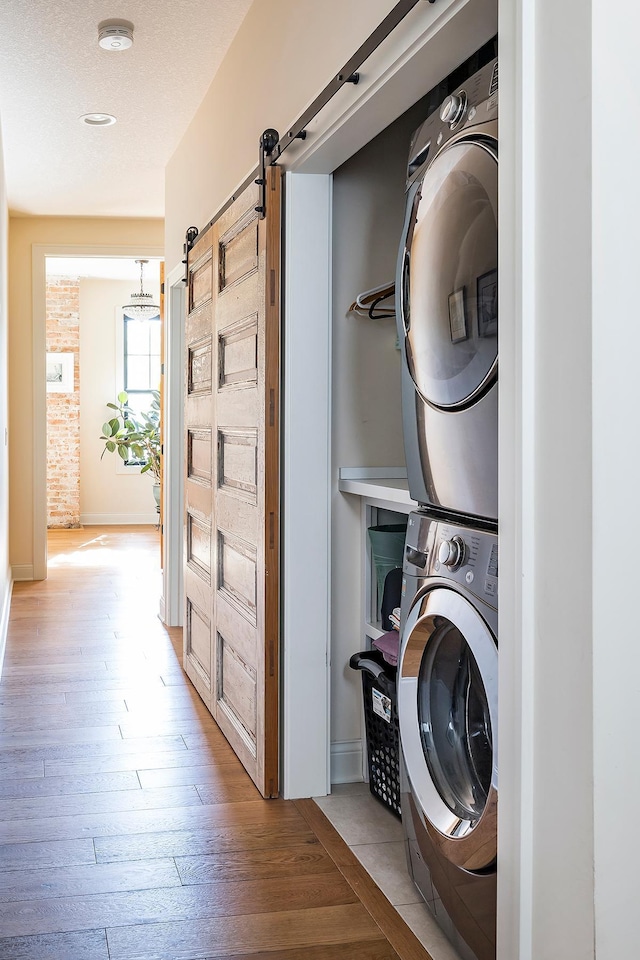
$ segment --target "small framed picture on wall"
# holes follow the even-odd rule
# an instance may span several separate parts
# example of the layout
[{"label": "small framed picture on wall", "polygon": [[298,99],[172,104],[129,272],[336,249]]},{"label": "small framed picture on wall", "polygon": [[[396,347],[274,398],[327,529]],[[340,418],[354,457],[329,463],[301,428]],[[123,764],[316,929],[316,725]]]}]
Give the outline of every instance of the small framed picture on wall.
[{"label": "small framed picture on wall", "polygon": [[484,338],[497,336],[498,326],[498,305],[497,270],[492,270],[477,278],[477,302],[478,336]]},{"label": "small framed picture on wall", "polygon": [[448,301],[450,332],[451,343],[456,343],[467,339],[467,335],[468,337],[465,310],[465,288],[463,287],[449,294]]},{"label": "small framed picture on wall", "polygon": [[74,356],[73,352],[64,353],[60,352],[46,353],[46,389],[48,393],[72,393],[74,390]]}]

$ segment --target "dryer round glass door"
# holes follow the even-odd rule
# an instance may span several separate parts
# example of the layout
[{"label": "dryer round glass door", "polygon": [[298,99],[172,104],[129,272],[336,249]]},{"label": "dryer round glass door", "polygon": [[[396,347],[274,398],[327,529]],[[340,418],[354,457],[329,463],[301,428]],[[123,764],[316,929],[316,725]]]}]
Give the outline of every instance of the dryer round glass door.
[{"label": "dryer round glass door", "polygon": [[497,377],[498,331],[497,268],[497,203],[498,181],[497,144],[492,139],[462,139],[445,146],[413,186],[408,199],[412,209],[407,221],[401,284],[407,366],[423,400],[439,408],[465,407],[484,393]]},{"label": "dryer round glass door", "polygon": [[398,707],[401,743],[413,796],[427,823],[437,832],[438,843],[451,861],[470,870],[478,870],[490,865],[496,854],[497,772],[497,646],[492,633],[476,608],[457,592],[446,588],[434,588],[416,603],[408,616],[404,632],[398,675]]}]

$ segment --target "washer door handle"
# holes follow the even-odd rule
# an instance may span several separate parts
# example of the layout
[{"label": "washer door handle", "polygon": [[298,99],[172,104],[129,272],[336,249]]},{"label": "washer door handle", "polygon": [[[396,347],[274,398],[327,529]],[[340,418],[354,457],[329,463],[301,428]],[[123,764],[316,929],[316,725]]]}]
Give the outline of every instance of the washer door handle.
[{"label": "washer door handle", "polygon": [[408,335],[411,326],[410,307],[410,261],[411,257],[409,249],[404,247],[401,274],[400,307],[405,335]]},{"label": "washer door handle", "polygon": [[406,560],[414,566],[424,569],[427,563],[428,555],[427,553],[411,546],[407,545],[406,547],[405,554]]}]

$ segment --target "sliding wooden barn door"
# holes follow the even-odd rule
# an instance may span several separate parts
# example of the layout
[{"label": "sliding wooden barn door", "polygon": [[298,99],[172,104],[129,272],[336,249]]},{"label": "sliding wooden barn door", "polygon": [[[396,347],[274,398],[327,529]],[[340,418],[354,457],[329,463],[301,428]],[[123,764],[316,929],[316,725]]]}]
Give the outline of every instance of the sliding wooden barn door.
[{"label": "sliding wooden barn door", "polygon": [[186,325],[187,368],[185,410],[186,449],[185,510],[185,594],[184,664],[186,671],[263,796],[278,796],[279,529],[280,235],[281,173],[273,166],[268,171],[266,219],[260,219],[255,209],[260,202],[257,188],[252,184],[196,242],[188,257],[188,303]]}]

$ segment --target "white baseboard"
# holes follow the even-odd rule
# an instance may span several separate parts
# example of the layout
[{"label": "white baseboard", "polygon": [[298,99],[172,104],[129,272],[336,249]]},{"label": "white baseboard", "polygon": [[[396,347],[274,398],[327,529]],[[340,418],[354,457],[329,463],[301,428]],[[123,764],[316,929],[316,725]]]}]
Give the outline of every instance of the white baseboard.
[{"label": "white baseboard", "polygon": [[363,741],[359,739],[351,741],[334,742],[330,744],[331,765],[331,783],[346,783],[362,781],[363,777]]},{"label": "white baseboard", "polygon": [[34,571],[33,564],[18,564],[12,566],[11,571],[13,582],[26,581],[32,581],[34,578]]},{"label": "white baseboard", "polygon": [[157,525],[158,518],[156,513],[146,513],[144,514],[126,514],[122,515],[112,514],[103,515],[97,514],[84,514],[80,516],[80,524],[86,525]]},{"label": "white baseboard", "polygon": [[8,569],[6,577],[6,584],[3,596],[0,601],[0,676],[1,676],[4,657],[6,646],[9,618],[12,590],[13,584],[10,571]]}]

